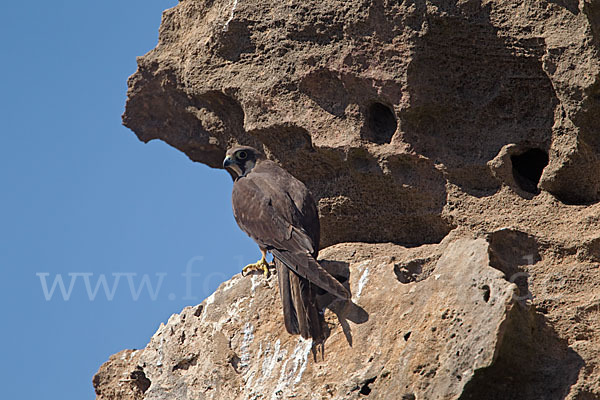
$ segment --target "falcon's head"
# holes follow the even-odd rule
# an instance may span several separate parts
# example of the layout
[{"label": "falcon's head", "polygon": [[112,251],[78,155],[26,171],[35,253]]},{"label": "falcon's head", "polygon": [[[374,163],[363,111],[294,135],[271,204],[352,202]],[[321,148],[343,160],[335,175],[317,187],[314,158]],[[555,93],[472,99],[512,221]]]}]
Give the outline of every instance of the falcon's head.
[{"label": "falcon's head", "polygon": [[259,160],[264,159],[264,155],[254,148],[247,146],[238,146],[230,149],[226,152],[226,156],[223,163],[223,167],[229,172],[234,180],[243,177],[249,173]]}]

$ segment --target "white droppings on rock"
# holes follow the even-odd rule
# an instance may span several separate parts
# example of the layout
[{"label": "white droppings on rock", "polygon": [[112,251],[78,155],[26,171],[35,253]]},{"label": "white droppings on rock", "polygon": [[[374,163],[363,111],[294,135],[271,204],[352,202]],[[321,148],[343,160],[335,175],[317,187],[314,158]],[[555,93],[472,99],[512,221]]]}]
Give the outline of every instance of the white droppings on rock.
[{"label": "white droppings on rock", "polygon": [[272,352],[269,345],[265,350],[265,356],[263,362],[262,369],[262,373],[261,380],[270,377],[278,361],[282,360],[287,354],[287,350],[282,350],[280,353],[281,347],[280,339],[277,339],[274,346]]},{"label": "white droppings on rock", "polygon": [[360,297],[362,293],[362,291],[364,287],[368,281],[369,273],[369,269],[368,264],[370,263],[370,259],[361,263],[356,267],[360,268],[364,268],[363,272],[359,280],[358,285],[358,287],[355,296],[353,296],[353,301],[357,301]]},{"label": "white droppings on rock", "polygon": [[238,3],[238,0],[233,0],[233,3],[231,11],[230,10],[230,15],[223,28],[223,31],[226,32],[228,31],[228,27],[229,23],[233,20],[235,11],[237,7]]},{"label": "white droppings on rock", "polygon": [[[246,387],[253,387],[253,380],[257,372],[257,368],[256,367],[247,371],[243,377]],[[259,348],[255,356],[255,360],[259,360],[262,358],[263,352],[262,346],[262,342],[259,342]]]},{"label": "white droppings on rock", "polygon": [[214,303],[215,297],[215,293],[217,292],[213,292],[210,296],[206,298],[205,303],[205,307],[206,307]]},{"label": "white droppings on rock", "polygon": [[218,321],[209,321],[208,324],[212,326],[213,332],[217,331],[221,331],[223,326],[227,323],[237,322],[239,320],[239,316],[245,308],[241,305],[246,301],[247,297],[240,297],[230,304],[227,309],[227,313],[223,313],[221,317]]},{"label": "white droppings on rock", "polygon": [[217,292],[214,292],[205,300],[204,305],[204,311],[202,314],[201,321],[204,322],[206,318],[208,306],[214,303],[215,297],[215,293]]},{"label": "white droppings on rock", "polygon": [[252,286],[251,287],[251,292],[254,293],[256,288],[261,284],[262,278],[263,275],[259,275],[253,274],[255,275],[251,275],[251,282]]},{"label": "white droppings on rock", "polygon": [[259,359],[262,355],[262,343],[263,342],[259,343],[259,349],[257,353],[257,359]]},{"label": "white droppings on rock", "polygon": [[[279,399],[285,393],[286,389],[293,389],[294,385],[300,382],[302,376],[306,368],[309,354],[313,344],[312,340],[306,340],[300,337],[297,344],[289,358],[287,358],[281,367],[279,378],[271,397],[272,400]],[[291,361],[291,366],[288,370],[288,366]]]},{"label": "white droppings on rock", "polygon": [[241,278],[242,277],[238,275],[234,275],[229,281],[227,281],[223,287],[223,291],[227,291],[229,290],[236,285]]},{"label": "white droppings on rock", "polygon": [[250,356],[249,345],[253,342],[254,338],[254,326],[250,323],[246,323],[243,332],[244,336],[240,348],[241,352],[240,361],[240,368],[246,368],[249,366]]},{"label": "white droppings on rock", "polygon": [[308,356],[312,347],[313,343],[312,339],[310,340],[306,340],[300,337],[299,340],[299,344],[296,348],[293,355],[295,368],[298,366],[298,373],[295,378],[294,383],[295,384],[299,383],[304,372],[306,368],[308,360]]}]

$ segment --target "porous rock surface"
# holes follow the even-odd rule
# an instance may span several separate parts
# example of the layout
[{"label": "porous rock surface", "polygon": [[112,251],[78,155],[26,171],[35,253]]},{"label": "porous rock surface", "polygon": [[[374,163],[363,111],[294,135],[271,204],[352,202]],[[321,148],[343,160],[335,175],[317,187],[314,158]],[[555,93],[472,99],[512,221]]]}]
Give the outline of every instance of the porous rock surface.
[{"label": "porous rock surface", "polygon": [[157,47],[138,60],[139,69],[130,79],[124,122],[144,141],[161,139],[184,152],[192,159],[219,168],[226,148],[234,143],[254,145],[306,183],[319,203],[324,265],[346,279],[353,296],[353,304],[322,301],[329,330],[324,359],[313,360],[310,343],[285,333],[275,279],[233,277],[199,306],[187,308],[159,329],[144,350],[114,355],[93,378],[98,398],[314,399],[593,399],[600,398],[600,203],[600,2],[592,0],[512,1],[459,0],[455,1],[324,1],[186,0],[164,13]]}]

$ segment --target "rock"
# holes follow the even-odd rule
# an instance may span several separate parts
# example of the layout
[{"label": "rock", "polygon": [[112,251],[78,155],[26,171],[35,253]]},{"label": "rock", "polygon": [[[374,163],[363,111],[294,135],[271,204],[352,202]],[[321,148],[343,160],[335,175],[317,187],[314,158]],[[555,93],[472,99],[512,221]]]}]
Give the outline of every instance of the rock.
[{"label": "rock", "polygon": [[[598,5],[591,1],[542,2],[530,0],[517,6],[510,2],[440,1],[392,3],[364,1],[286,2],[189,1],[164,12],[158,47],[138,59],[139,69],[130,79],[124,122],[144,141],[160,138],[186,153],[191,159],[219,168],[226,148],[234,142],[259,147],[306,183],[319,200],[323,231],[323,247],[344,241],[392,242],[410,245],[438,242],[457,224],[444,208],[452,194],[447,181],[476,196],[490,196],[504,184],[526,197],[544,189],[568,204],[583,204],[600,200],[600,83]],[[501,159],[508,173],[497,175],[486,166],[507,146],[512,146],[511,156]]]},{"label": "rock", "polygon": [[[152,384],[144,393],[144,399],[167,399],[204,398],[208,399],[303,398],[359,399],[366,395],[383,399],[397,399],[399,394],[419,399],[458,398],[465,389],[490,383],[486,371],[506,352],[514,351],[514,342],[533,328],[539,341],[549,341],[567,355],[553,359],[557,364],[545,363],[545,383],[564,391],[575,380],[579,357],[555,339],[555,333],[541,321],[534,321],[527,310],[516,301],[517,286],[506,279],[503,273],[490,265],[490,245],[483,239],[459,239],[429,247],[426,253],[438,258],[428,278],[403,284],[393,271],[398,264],[416,262],[425,249],[409,249],[394,245],[339,245],[327,248],[322,257],[349,265],[349,287],[352,293],[352,303],[335,302],[326,309],[325,317],[331,330],[325,346],[324,359],[315,361],[311,355],[312,342],[288,335],[284,329],[274,276],[267,280],[262,275],[238,276],[225,283],[210,297],[197,307],[188,307],[159,328],[139,357],[124,366],[121,357],[113,357],[102,369],[124,369],[123,376],[138,367]],[[105,385],[111,388],[115,382],[98,376],[96,386],[100,399],[118,398],[103,394]],[[521,368],[503,371],[509,378],[518,379]],[[373,253],[386,255],[373,257]]]},{"label": "rock", "polygon": [[136,350],[124,350],[110,357],[109,361],[104,364],[93,378],[93,385],[98,398],[129,400],[140,400],[144,398],[144,394],[150,386],[151,382],[147,378],[142,368],[138,364],[141,352]]},{"label": "rock", "polygon": [[184,0],[164,13],[157,47],[138,60],[139,69],[130,79],[124,122],[142,141],[161,139],[184,152],[193,160],[218,168],[227,147],[235,143],[254,145],[306,183],[319,203],[323,265],[348,278],[355,305],[329,304],[325,314],[330,330],[323,361],[312,360],[310,344],[285,333],[275,280],[234,277],[200,305],[185,310],[159,329],[147,347],[128,362],[113,356],[93,380],[99,398],[187,398],[226,399],[278,398],[483,399],[600,399],[600,279],[600,3],[592,0],[511,1],[371,1],[269,2]]}]

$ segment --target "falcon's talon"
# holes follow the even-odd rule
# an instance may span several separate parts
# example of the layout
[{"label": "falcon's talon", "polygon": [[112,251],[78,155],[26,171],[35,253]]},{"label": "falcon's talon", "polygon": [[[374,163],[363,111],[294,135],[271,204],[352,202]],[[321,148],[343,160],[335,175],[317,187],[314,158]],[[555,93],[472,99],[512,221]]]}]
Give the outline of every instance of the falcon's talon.
[{"label": "falcon's talon", "polygon": [[242,276],[244,276],[248,273],[252,271],[263,271],[263,274],[268,278],[270,274],[269,267],[269,263],[267,262],[265,257],[263,256],[262,258],[255,263],[246,265],[242,270]]}]

